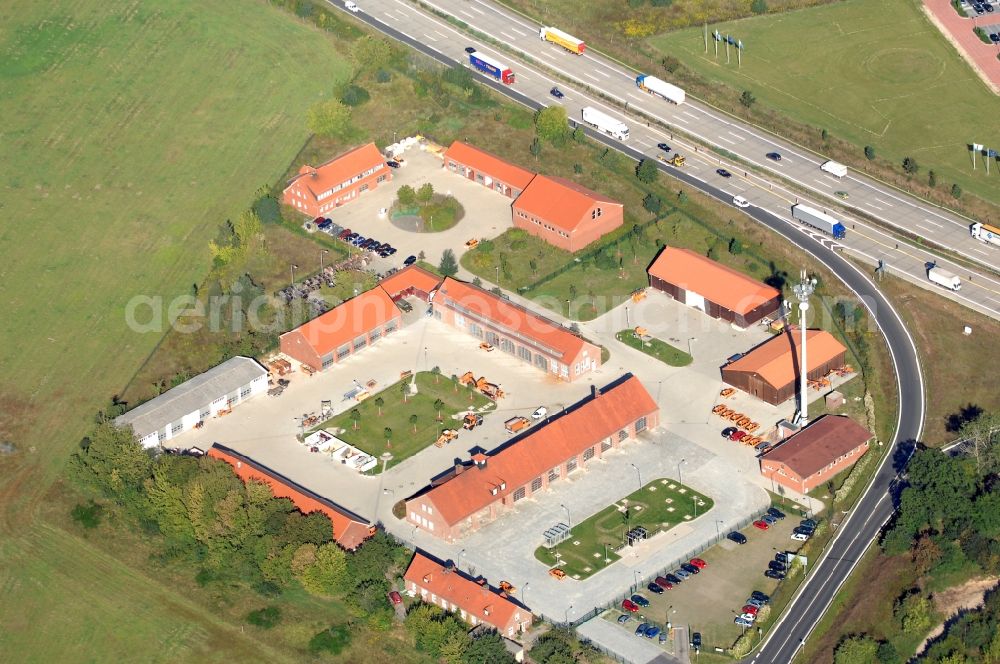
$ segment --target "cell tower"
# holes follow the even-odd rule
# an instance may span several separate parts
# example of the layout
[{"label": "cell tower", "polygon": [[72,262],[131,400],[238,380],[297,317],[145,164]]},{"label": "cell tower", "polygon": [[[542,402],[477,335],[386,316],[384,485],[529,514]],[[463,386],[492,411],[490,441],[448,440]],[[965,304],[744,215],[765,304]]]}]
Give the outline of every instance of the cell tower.
[{"label": "cell tower", "polygon": [[796,422],[803,426],[807,423],[808,415],[808,395],[807,391],[808,383],[807,352],[806,344],[807,332],[806,318],[809,307],[810,296],[814,293],[817,282],[816,278],[809,278],[804,268],[801,272],[801,279],[799,283],[793,286],[793,292],[799,304],[799,323],[801,335],[800,382],[799,413]]}]

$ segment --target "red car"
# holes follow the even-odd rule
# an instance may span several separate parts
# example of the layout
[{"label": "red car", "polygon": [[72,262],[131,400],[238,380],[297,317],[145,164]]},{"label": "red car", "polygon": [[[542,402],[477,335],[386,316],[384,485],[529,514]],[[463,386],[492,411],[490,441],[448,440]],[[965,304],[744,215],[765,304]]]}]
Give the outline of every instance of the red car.
[{"label": "red car", "polygon": [[769,525],[765,521],[761,520],[757,520],[753,522],[753,526],[760,530],[765,531],[769,529]]},{"label": "red car", "polygon": [[624,599],[621,604],[623,610],[634,613],[638,612],[639,608],[637,604],[628,599]]},{"label": "red car", "polygon": [[756,616],[759,610],[759,608],[752,605],[746,605],[742,607],[741,613]]},{"label": "red car", "polygon": [[735,431],[730,437],[731,440],[737,442],[741,441],[741,440],[749,435],[745,432],[740,430]]},{"label": "red car", "polygon": [[388,595],[389,600],[393,605],[397,605],[402,604],[402,599],[400,594],[396,591],[391,591]]},{"label": "red car", "polygon": [[659,576],[654,579],[654,581],[656,584],[665,590],[669,590],[673,588],[673,584],[663,577]]},{"label": "red car", "polygon": [[707,567],[707,563],[702,559],[698,558],[694,558],[690,560],[690,564],[691,564],[700,569]]}]

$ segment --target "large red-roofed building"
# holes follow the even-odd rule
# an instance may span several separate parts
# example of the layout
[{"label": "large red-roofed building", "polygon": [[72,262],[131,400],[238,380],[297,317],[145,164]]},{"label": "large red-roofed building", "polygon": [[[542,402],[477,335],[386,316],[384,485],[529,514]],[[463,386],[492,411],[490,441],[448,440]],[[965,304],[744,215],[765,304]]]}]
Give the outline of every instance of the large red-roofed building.
[{"label": "large red-roofed building", "polygon": [[760,455],[759,461],[762,474],[776,482],[793,490],[804,494],[828,481],[860,460],[868,450],[874,434],[846,416],[826,414],[817,419],[779,444]]},{"label": "large red-roofed building", "polygon": [[513,204],[513,220],[515,226],[558,247],[574,253],[624,224],[623,204],[563,178],[541,175],[537,175]]},{"label": "large red-roofed building", "polygon": [[518,502],[545,490],[551,483],[565,477],[645,431],[657,427],[659,411],[656,403],[637,378],[628,374],[616,382],[592,393],[589,397],[488,454],[475,453],[470,464],[458,464],[451,473],[429,488],[405,501],[408,522],[439,538],[452,541],[494,520]]},{"label": "large red-roofed building", "polygon": [[321,216],[390,180],[392,176],[385,159],[372,142],[340,155],[317,167],[306,165],[301,167],[297,176],[290,181],[283,193],[283,202],[312,217]]},{"label": "large red-roofed building", "polygon": [[597,369],[601,362],[600,348],[590,343],[554,322],[494,294],[472,285],[452,278],[446,278],[433,299],[435,317],[484,341],[559,379],[571,382]]},{"label": "large red-roofed building", "polygon": [[450,171],[511,198],[517,198],[524,190],[535,176],[534,172],[521,168],[485,151],[461,141],[454,141],[444,153],[444,167]]}]

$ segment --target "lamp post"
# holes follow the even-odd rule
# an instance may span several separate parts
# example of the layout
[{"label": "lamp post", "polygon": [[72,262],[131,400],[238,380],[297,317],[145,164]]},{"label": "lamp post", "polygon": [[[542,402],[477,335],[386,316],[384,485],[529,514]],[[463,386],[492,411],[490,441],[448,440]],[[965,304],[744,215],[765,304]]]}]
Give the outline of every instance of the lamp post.
[{"label": "lamp post", "polygon": [[561,507],[566,511],[567,517],[567,526],[571,531],[571,521],[570,512],[568,508],[563,504],[560,504],[560,508]]},{"label": "lamp post", "polygon": [[721,533],[720,526],[723,522],[719,520],[716,520],[715,523],[717,530],[717,539],[721,539]]},{"label": "lamp post", "polygon": [[604,542],[605,558],[605,565],[608,565],[609,563],[608,548],[608,544]]},{"label": "lamp post", "polygon": [[693,337],[689,337],[688,340],[688,346],[689,354],[693,359],[693,355],[691,342],[697,340],[697,338]]},{"label": "lamp post", "polygon": [[637,590],[640,583],[641,575],[641,571],[637,570],[633,570],[635,583],[634,584]]},{"label": "lamp post", "polygon": [[677,466],[678,472],[678,483],[682,485],[682,481],[681,466],[686,463],[686,459],[682,459],[678,464]]},{"label": "lamp post", "polygon": [[804,425],[808,419],[808,396],[807,392],[808,380],[807,350],[806,345],[807,335],[806,318],[809,307],[809,299],[815,290],[817,282],[816,278],[808,278],[806,270],[804,268],[801,272],[801,282],[793,286],[793,292],[799,303],[800,317],[799,321],[801,336],[801,358],[799,367],[800,379],[800,398],[798,422]]},{"label": "lamp post", "polygon": [[496,267],[496,283],[499,287],[499,283],[500,277],[499,278],[500,267],[498,264]]},{"label": "lamp post", "polygon": [[632,468],[636,470],[639,489],[642,489],[641,474],[640,469],[634,464],[630,464]]},{"label": "lamp post", "polygon": [[295,282],[294,277],[294,271],[299,267],[295,264],[290,264],[291,282],[292,286]]},{"label": "lamp post", "polygon": [[530,582],[526,582],[523,586],[521,590],[521,602],[526,605],[526,592],[530,584]]},{"label": "lamp post", "polygon": [[461,557],[465,552],[466,551],[463,547],[459,552],[457,557],[456,568],[460,569],[460,565]]},{"label": "lamp post", "polygon": [[324,255],[330,253],[328,252],[330,251],[325,249],[320,251],[320,272],[322,276],[322,274],[324,270],[324,264],[323,259]]},{"label": "lamp post", "polygon": [[565,616],[564,614],[566,624],[568,625],[569,624],[569,620],[568,616],[569,612],[573,607],[573,606],[574,605],[570,604],[565,611]]}]

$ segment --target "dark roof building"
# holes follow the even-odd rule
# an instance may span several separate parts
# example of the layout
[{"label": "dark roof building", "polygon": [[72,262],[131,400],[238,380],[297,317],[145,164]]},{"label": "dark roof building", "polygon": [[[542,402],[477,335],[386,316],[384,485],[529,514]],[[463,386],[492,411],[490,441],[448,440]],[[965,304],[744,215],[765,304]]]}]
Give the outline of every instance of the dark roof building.
[{"label": "dark roof building", "polygon": [[762,453],[759,458],[761,473],[778,483],[800,493],[805,493],[826,482],[855,463],[867,452],[874,434],[846,416],[828,414],[820,417],[779,444]]}]

